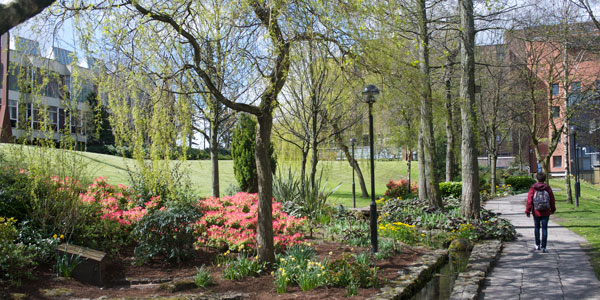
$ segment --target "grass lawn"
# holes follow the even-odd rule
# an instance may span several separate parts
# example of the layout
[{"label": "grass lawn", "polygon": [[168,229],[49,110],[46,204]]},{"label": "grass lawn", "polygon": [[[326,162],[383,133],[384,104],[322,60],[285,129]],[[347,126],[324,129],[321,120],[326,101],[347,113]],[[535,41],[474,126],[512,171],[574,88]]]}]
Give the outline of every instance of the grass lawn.
[{"label": "grass lawn", "polygon": [[[109,183],[130,185],[128,168],[134,168],[135,162],[131,159],[124,159],[120,157],[87,152],[75,152],[72,161],[76,161],[80,166],[87,166],[87,174],[93,178],[100,176],[106,177]],[[323,171],[323,180],[328,183],[326,189],[332,189],[341,184],[337,191],[332,195],[330,203],[334,205],[342,204],[346,207],[352,207],[352,169],[346,161],[320,161],[318,165],[319,172]],[[192,186],[201,196],[207,196],[211,194],[211,165],[209,160],[199,160],[194,161],[186,161],[182,166],[192,182]],[[385,184],[391,179],[406,178],[407,166],[405,161],[375,161],[375,168],[376,196],[382,196],[386,189]],[[233,162],[229,160],[220,160],[219,165],[219,174],[221,191],[222,195],[229,185],[235,183],[233,172]],[[10,159],[16,151],[31,152],[40,148],[15,146],[14,145],[0,144],[0,148]],[[370,194],[370,170],[368,160],[360,161],[360,165],[368,190]],[[370,199],[360,197],[360,185],[356,179],[357,208],[369,205]],[[286,169],[290,167],[298,173],[299,167],[299,162],[278,161],[279,167]],[[417,162],[413,162],[412,167],[412,180],[416,181],[418,174]]]},{"label": "grass lawn", "polygon": [[[589,255],[591,256],[592,265],[596,273],[596,277],[600,279],[600,187],[581,182],[581,196],[579,200],[579,207],[575,207],[575,204],[570,204],[566,202],[566,195],[564,187],[564,180],[551,180],[551,185],[562,190],[555,192],[557,211],[555,215],[558,219],[557,222],[585,238],[588,242]],[[572,180],[573,196],[574,194],[574,180]]]}]

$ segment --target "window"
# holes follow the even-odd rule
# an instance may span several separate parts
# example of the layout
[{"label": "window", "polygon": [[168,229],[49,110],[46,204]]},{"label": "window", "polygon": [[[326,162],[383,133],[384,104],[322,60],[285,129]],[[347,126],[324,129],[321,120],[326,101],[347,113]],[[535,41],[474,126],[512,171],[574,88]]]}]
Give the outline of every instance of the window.
[{"label": "window", "polygon": [[18,106],[17,101],[13,100],[9,100],[9,116],[11,124],[11,127],[17,127],[18,117]]},{"label": "window", "polygon": [[551,109],[551,116],[552,118],[556,118],[560,117],[560,106],[552,106]]},{"label": "window", "polygon": [[574,82],[572,82],[571,87],[571,91],[574,93],[576,93],[581,91],[581,83],[578,81]]},{"label": "window", "polygon": [[562,156],[553,156],[553,164],[554,168],[558,168],[562,167]]},{"label": "window", "polygon": [[557,83],[553,84],[552,85],[552,95],[554,96],[559,95],[559,84],[555,84]]},{"label": "window", "polygon": [[55,107],[51,106],[49,109],[48,114],[49,112],[49,119],[52,131],[57,131],[58,120],[58,116],[57,107]]}]

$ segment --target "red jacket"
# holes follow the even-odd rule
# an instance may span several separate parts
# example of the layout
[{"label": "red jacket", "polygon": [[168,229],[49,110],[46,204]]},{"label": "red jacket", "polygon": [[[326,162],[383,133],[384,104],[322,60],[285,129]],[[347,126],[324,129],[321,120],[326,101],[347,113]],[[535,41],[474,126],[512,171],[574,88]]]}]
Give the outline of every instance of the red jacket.
[{"label": "red jacket", "polygon": [[[552,215],[556,211],[555,204],[555,200],[554,195],[550,186],[544,183],[538,182],[533,184],[530,189],[528,195],[526,209],[524,213],[529,214],[533,211],[534,216],[539,217]],[[545,189],[547,191],[550,197],[550,210],[541,211],[537,211],[534,207],[533,202],[533,197],[536,190],[540,191]]]}]

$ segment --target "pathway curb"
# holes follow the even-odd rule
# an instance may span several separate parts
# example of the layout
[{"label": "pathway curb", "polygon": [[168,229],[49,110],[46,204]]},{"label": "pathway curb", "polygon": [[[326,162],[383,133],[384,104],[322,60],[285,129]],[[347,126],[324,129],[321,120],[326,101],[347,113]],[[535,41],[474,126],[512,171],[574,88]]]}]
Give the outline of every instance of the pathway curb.
[{"label": "pathway curb", "polygon": [[472,251],[465,271],[460,273],[455,281],[455,284],[450,297],[450,300],[474,300],[478,298],[485,279],[494,264],[499,257],[502,249],[502,242],[499,240],[485,240],[475,245]]}]

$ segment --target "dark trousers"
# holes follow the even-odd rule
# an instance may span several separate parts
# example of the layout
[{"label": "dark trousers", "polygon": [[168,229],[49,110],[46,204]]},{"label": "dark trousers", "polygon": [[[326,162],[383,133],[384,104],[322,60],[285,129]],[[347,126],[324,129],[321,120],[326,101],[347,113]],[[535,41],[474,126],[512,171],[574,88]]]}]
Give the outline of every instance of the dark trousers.
[{"label": "dark trousers", "polygon": [[541,248],[546,248],[547,243],[548,227],[549,216],[538,217],[534,216],[533,215],[535,230],[534,228],[535,237],[535,241],[536,245],[540,246],[540,226],[542,230],[542,235]]}]

